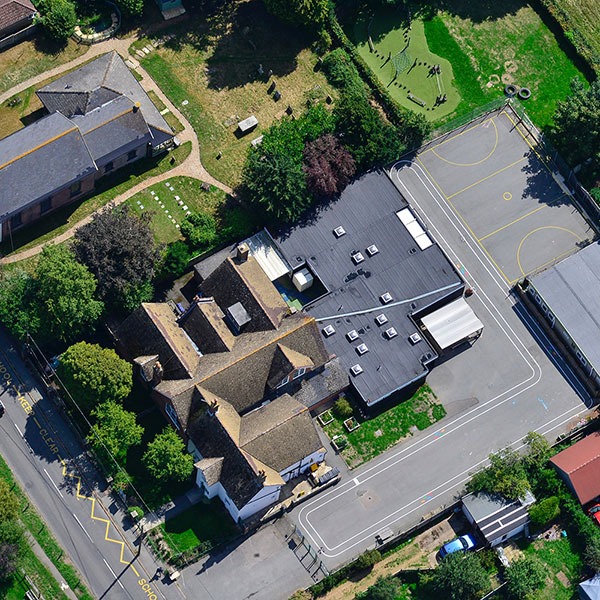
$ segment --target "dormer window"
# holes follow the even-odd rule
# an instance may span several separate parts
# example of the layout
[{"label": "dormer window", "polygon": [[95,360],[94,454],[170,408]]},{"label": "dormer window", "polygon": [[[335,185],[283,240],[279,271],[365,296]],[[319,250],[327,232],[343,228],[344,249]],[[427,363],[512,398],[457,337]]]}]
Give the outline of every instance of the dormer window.
[{"label": "dormer window", "polygon": [[280,388],[288,384],[290,380],[290,378],[291,377],[287,376],[275,387]]},{"label": "dormer window", "polygon": [[298,368],[293,377],[293,379],[296,379],[301,377],[306,373],[307,369],[303,367],[299,368]]},{"label": "dormer window", "polygon": [[165,412],[173,424],[178,430],[181,429],[177,414],[172,404],[168,403],[166,404],[165,405]]}]

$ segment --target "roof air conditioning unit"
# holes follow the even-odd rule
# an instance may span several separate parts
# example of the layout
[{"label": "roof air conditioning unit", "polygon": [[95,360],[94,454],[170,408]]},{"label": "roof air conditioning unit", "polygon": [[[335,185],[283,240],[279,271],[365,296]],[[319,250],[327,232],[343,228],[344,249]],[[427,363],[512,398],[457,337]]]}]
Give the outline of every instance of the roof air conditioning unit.
[{"label": "roof air conditioning unit", "polygon": [[329,337],[336,333],[334,332],[336,331],[334,327],[331,325],[327,325],[322,331],[325,336],[328,337]]},{"label": "roof air conditioning unit", "polygon": [[365,259],[362,253],[360,252],[356,252],[351,255],[353,262],[357,265],[364,261]]},{"label": "roof air conditioning unit", "polygon": [[380,252],[375,244],[373,244],[366,248],[367,255],[368,254],[370,258],[378,253]]},{"label": "roof air conditioning unit", "polygon": [[350,372],[351,372],[353,376],[357,376],[363,372],[363,369],[360,364],[357,363],[350,368]]},{"label": "roof air conditioning unit", "polygon": [[412,344],[414,345],[418,343],[422,340],[422,338],[419,333],[415,332],[412,334],[411,334],[409,338]]},{"label": "roof air conditioning unit", "polygon": [[362,355],[368,352],[369,350],[366,344],[363,343],[356,347],[356,350],[359,355]]},{"label": "roof air conditioning unit", "polygon": [[358,339],[359,335],[357,331],[355,330],[350,330],[346,335],[348,341],[352,342]]},{"label": "roof air conditioning unit", "polygon": [[345,229],[341,226],[337,226],[333,231],[334,234],[336,238],[339,238],[346,234],[346,233]]},{"label": "roof air conditioning unit", "polygon": [[387,339],[391,339],[397,336],[398,334],[395,328],[393,327],[389,327],[391,328],[386,329],[384,333],[387,338]]},{"label": "roof air conditioning unit", "polygon": [[387,316],[383,313],[381,313],[375,318],[375,322],[380,326],[385,324],[389,321],[388,320]]},{"label": "roof air conditioning unit", "polygon": [[386,292],[380,296],[380,300],[383,304],[387,304],[391,302],[393,298],[392,299],[392,295],[388,292]]}]

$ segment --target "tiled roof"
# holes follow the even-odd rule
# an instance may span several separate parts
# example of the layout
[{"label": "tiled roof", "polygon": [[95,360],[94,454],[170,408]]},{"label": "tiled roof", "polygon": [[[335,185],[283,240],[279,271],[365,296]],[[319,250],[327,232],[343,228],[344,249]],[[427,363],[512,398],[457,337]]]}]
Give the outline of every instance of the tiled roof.
[{"label": "tiled roof", "polygon": [[182,326],[203,353],[208,353],[227,352],[233,348],[235,341],[234,336],[224,321],[225,316],[223,312],[215,302],[203,300],[204,301],[193,301],[190,307],[182,320]]},{"label": "tiled roof", "polygon": [[224,461],[223,457],[214,458],[202,459],[194,465],[202,472],[208,486],[212,486],[220,480],[222,470]]},{"label": "tiled roof", "polygon": [[36,10],[32,3],[28,0],[0,0],[0,36],[3,30],[9,29],[20,22],[26,19],[30,19],[35,14]]},{"label": "tiled roof", "polygon": [[600,432],[594,432],[575,444],[552,457],[550,461],[564,473],[570,481],[581,504],[587,504],[600,495]]}]

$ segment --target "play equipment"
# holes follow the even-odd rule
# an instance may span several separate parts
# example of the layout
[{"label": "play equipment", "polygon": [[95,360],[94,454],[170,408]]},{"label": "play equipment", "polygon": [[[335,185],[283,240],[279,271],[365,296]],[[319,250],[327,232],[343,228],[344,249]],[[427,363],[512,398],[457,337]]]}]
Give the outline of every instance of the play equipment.
[{"label": "play equipment", "polygon": [[392,57],[392,62],[394,69],[394,76],[396,77],[403,73],[411,67],[413,63],[413,61],[408,49],[410,45],[406,44],[405,48]]}]

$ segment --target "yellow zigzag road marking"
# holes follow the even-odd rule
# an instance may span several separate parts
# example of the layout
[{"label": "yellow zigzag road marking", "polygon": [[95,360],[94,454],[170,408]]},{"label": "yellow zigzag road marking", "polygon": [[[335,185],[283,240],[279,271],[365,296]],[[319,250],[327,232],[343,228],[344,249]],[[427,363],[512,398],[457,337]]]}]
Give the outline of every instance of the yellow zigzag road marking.
[{"label": "yellow zigzag road marking", "polygon": [[64,477],[70,477],[77,481],[76,498],[84,500],[90,500],[92,504],[91,507],[91,519],[102,522],[106,524],[104,540],[110,542],[115,543],[121,547],[119,560],[123,564],[129,565],[129,562],[123,559],[123,555],[125,550],[125,543],[121,540],[115,539],[109,536],[109,530],[111,525],[111,521],[104,517],[99,517],[94,514],[95,513],[96,499],[92,496],[87,496],[81,493],[81,488],[82,482],[81,477],[74,473],[68,472],[66,463],[63,458],[61,462],[62,466],[62,472]]}]

